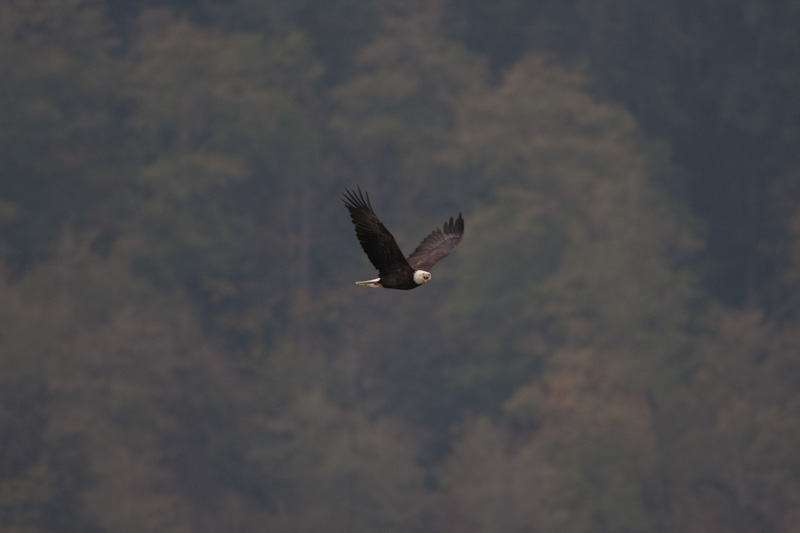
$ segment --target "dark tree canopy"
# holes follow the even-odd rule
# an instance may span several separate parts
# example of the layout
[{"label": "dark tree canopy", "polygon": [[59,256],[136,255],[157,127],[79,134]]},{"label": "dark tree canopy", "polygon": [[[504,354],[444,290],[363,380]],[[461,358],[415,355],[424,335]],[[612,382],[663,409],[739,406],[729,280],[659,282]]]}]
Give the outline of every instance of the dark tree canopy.
[{"label": "dark tree canopy", "polygon": [[[0,8],[0,517],[5,532],[201,531],[386,532],[626,531],[639,533],[792,531],[800,521],[800,407],[800,298],[800,7],[793,1],[695,2],[392,0],[377,1],[143,0],[8,0]],[[455,252],[436,265],[436,282],[417,292],[366,291],[351,284],[368,268],[338,197],[356,183],[367,189],[401,249],[409,252],[446,216],[462,211],[470,230]]]}]

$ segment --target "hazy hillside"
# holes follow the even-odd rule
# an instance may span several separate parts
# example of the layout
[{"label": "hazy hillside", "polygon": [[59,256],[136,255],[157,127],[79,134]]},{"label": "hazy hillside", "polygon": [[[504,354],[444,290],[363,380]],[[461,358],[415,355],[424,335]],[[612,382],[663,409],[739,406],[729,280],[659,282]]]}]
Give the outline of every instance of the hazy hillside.
[{"label": "hazy hillside", "polygon": [[[287,1],[9,0],[0,7],[0,350],[0,519],[6,532],[541,532],[712,533],[793,532],[800,521],[800,36],[798,2],[757,0],[739,5],[676,0],[652,7],[630,2],[327,0]],[[368,189],[375,209],[408,254],[429,231],[460,211],[466,222],[465,240],[434,270],[432,283],[411,292],[364,289],[352,282],[375,277],[339,198],[345,186]]]}]

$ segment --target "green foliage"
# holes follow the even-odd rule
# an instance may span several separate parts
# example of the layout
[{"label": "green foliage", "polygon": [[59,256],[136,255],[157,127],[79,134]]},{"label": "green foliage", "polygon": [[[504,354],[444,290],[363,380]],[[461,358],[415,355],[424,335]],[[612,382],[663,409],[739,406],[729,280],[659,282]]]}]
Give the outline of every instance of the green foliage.
[{"label": "green foliage", "polygon": [[763,241],[775,236],[775,228],[765,223],[774,206],[765,193],[782,173],[797,166],[800,95],[800,49],[796,29],[800,23],[800,9],[794,0],[756,0],[745,2],[696,2],[678,1],[655,3],[600,1],[505,0],[491,3],[456,0],[450,3],[449,16],[459,21],[459,35],[476,51],[488,54],[494,69],[506,69],[532,50],[547,51],[564,63],[583,67],[593,78],[591,91],[630,109],[649,134],[670,139],[675,161],[689,172],[688,180],[672,186],[687,196],[709,225],[709,253],[713,259],[705,280],[714,295],[738,306],[763,296],[771,281],[768,272],[776,266],[773,257],[764,253]]},{"label": "green foliage", "polygon": [[[765,319],[759,311],[736,312],[716,308],[708,317],[707,332],[701,339],[701,368],[696,374],[692,393],[683,407],[691,425],[677,443],[674,456],[670,459],[684,475],[675,479],[678,495],[684,487],[691,487],[696,501],[683,503],[694,508],[706,522],[728,531],[759,531],[766,530],[789,531],[797,517],[796,508],[800,494],[795,486],[783,486],[779,480],[785,475],[797,477],[799,465],[793,443],[800,435],[799,403],[796,397],[798,369],[794,355],[797,339],[796,324],[777,324]],[[700,531],[694,524],[682,523],[675,526],[688,531]],[[707,449],[715,450],[713,456],[706,456]]]},{"label": "green foliage", "polygon": [[[3,275],[0,285],[0,519],[6,531],[630,531],[790,531],[797,522],[800,424],[796,356],[800,254],[795,109],[790,53],[797,45],[794,3],[750,2],[743,6],[565,2],[382,1],[364,6],[351,0],[291,2],[129,2],[125,6],[91,0],[13,1],[0,6],[0,237]],[[711,219],[711,255],[699,219],[710,214],[687,203],[681,181],[703,189],[702,171],[726,168],[724,154],[739,177],[781,176],[752,196],[772,211],[762,252],[773,260],[765,295],[739,310],[713,300],[719,291],[706,275],[720,268],[715,241],[726,216]],[[338,198],[343,185],[369,189],[374,207],[407,253],[443,218],[464,212],[466,239],[434,272],[434,283],[411,293],[357,289],[351,282],[373,275]],[[695,149],[716,125],[755,150],[725,142],[718,151]],[[686,172],[687,152],[713,159]],[[732,34],[740,47],[720,47]]]},{"label": "green foliage", "polygon": [[118,96],[120,65],[111,58],[115,39],[103,17],[102,3],[71,0],[39,2],[12,1],[3,4],[0,28],[0,75],[4,79],[0,109],[0,195],[6,208],[2,222],[4,250],[16,267],[23,267],[42,258],[44,247],[55,240],[64,221],[111,227],[114,223],[112,213],[120,207],[117,195],[107,194],[108,172],[117,158],[113,148],[119,140],[116,124],[122,101]]},{"label": "green foliage", "polygon": [[[462,251],[463,265],[456,274],[461,282],[443,320],[464,342],[461,349],[478,359],[460,379],[461,385],[473,391],[481,379],[496,384],[499,377],[477,369],[505,372],[500,402],[510,393],[510,386],[535,374],[548,355],[564,344],[603,343],[632,354],[656,350],[663,358],[676,347],[673,338],[684,324],[681,314],[692,296],[691,277],[676,265],[698,247],[690,229],[678,227],[669,212],[669,200],[649,182],[651,168],[658,166],[662,154],[640,139],[628,114],[595,102],[580,89],[580,79],[531,57],[511,71],[495,91],[463,106],[459,135],[467,147],[461,150],[463,171],[497,178],[477,184],[492,199],[474,213],[473,245]],[[504,361],[504,365],[485,364],[490,353]],[[652,337],[661,339],[658,346],[649,344]]]},{"label": "green foliage", "polygon": [[442,148],[449,143],[456,114],[464,99],[484,85],[486,75],[481,61],[468,55],[458,44],[447,40],[437,30],[440,15],[439,2],[434,2],[424,9],[387,2],[387,12],[382,19],[378,36],[360,51],[357,57],[358,70],[351,79],[335,88],[332,95],[336,109],[331,118],[331,126],[352,162],[355,182],[365,185],[375,183],[371,191],[392,191],[400,201],[392,207],[402,213],[409,208],[407,201],[411,199],[424,205],[432,184],[442,187],[456,187],[459,178],[447,174],[447,168],[440,162]]},{"label": "green foliage", "polygon": [[344,411],[337,408],[318,392],[300,395],[280,416],[256,420],[264,433],[279,431],[285,436],[276,447],[258,447],[253,451],[265,470],[291,481],[290,488],[282,494],[278,513],[267,523],[279,530],[320,531],[401,531],[418,530],[424,527],[430,504],[425,498],[423,470],[413,462],[418,446],[398,422],[389,418],[370,419],[353,410]]}]

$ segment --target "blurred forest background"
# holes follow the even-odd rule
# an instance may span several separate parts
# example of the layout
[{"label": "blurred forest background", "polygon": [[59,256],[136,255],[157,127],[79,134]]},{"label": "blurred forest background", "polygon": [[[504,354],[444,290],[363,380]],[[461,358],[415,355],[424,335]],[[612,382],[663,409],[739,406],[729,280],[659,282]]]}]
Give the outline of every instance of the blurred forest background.
[{"label": "blurred forest background", "polygon": [[[0,444],[0,520],[4,532],[629,532],[797,532],[800,526],[800,6],[797,0],[688,1],[562,0],[4,0],[0,6]],[[377,211],[407,253],[433,228],[462,210],[467,237],[435,271],[433,283],[413,292],[362,289],[352,282],[374,276],[340,200],[341,190],[358,184],[369,191]]]}]

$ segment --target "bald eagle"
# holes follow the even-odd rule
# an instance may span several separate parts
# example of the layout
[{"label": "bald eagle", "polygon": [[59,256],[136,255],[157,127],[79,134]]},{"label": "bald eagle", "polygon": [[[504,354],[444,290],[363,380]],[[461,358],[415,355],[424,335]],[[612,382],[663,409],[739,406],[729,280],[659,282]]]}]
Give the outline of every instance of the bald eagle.
[{"label": "bald eagle", "polygon": [[438,228],[429,234],[406,260],[392,235],[381,222],[373,210],[368,195],[362,194],[360,187],[355,191],[346,189],[343,195],[343,201],[350,214],[352,221],[355,226],[357,238],[370,261],[379,272],[379,277],[371,280],[355,282],[363,286],[408,290],[413,289],[430,281],[431,275],[429,271],[437,262],[446,257],[461,240],[464,232],[464,222],[460,212],[457,219],[451,218],[443,224],[443,230]]}]

